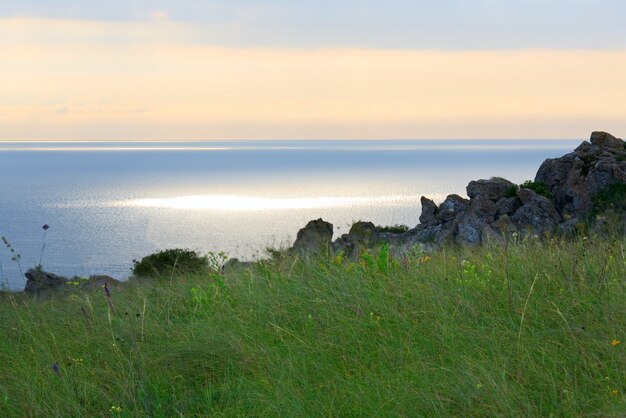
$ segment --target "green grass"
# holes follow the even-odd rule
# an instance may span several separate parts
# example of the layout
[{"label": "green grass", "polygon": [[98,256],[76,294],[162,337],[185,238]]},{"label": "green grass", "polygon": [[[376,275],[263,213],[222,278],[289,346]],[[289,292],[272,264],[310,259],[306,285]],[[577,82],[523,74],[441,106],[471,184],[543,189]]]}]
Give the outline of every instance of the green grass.
[{"label": "green grass", "polygon": [[196,276],[169,274],[164,279],[134,281],[111,290],[111,305],[103,291],[76,290],[68,295],[36,300],[25,295],[3,295],[0,299],[0,416],[164,416],[558,416],[623,416],[626,412],[626,241],[592,238],[574,241],[524,242],[470,251],[449,249],[428,257],[417,253],[410,259],[392,261],[383,253],[362,256],[356,263],[339,258],[302,260],[284,255],[251,268]]}]

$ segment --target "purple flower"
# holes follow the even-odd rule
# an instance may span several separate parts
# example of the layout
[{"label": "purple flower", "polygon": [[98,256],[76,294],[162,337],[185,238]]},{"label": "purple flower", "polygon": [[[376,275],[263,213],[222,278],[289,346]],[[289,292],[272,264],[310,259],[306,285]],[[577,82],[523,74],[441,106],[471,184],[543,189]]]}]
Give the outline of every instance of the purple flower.
[{"label": "purple flower", "polygon": [[110,289],[109,291],[108,285],[106,282],[104,286],[105,292],[107,297],[110,298]]},{"label": "purple flower", "polygon": [[42,227],[44,231],[46,231],[51,227],[47,224],[44,224]]},{"label": "purple flower", "polygon": [[57,363],[53,363],[52,366],[53,371],[57,374],[59,373],[59,367]]}]

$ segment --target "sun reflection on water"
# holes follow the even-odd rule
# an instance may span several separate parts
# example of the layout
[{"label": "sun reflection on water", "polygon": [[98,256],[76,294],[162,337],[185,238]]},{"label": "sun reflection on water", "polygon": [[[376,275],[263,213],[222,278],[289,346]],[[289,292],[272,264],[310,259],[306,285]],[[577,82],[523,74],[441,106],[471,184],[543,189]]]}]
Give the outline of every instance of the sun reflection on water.
[{"label": "sun reflection on water", "polygon": [[382,204],[388,207],[396,205],[403,206],[409,203],[419,203],[419,196],[396,195],[360,197],[337,197],[331,196],[292,198],[258,197],[231,195],[190,195],[165,198],[144,198],[115,202],[113,206],[201,210],[234,211],[244,212],[263,211],[305,209],[355,207]]}]

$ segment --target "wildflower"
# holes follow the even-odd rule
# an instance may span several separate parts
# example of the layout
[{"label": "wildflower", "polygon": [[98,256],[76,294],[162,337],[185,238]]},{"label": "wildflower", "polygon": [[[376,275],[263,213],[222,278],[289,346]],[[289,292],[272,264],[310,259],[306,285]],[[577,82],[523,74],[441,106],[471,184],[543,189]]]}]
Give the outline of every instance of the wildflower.
[{"label": "wildflower", "polygon": [[108,287],[107,283],[105,283],[104,286],[103,285],[107,298],[110,298],[110,291]]},{"label": "wildflower", "polygon": [[477,389],[480,389],[484,386],[480,383],[477,383],[476,386]]},{"label": "wildflower", "polygon": [[111,412],[117,414],[121,413],[122,409],[120,406],[113,405],[110,409]]},{"label": "wildflower", "polygon": [[617,389],[612,389],[611,391],[611,395],[614,396],[618,396],[619,392]]},{"label": "wildflower", "polygon": [[618,339],[613,339],[610,344],[613,346],[617,346],[621,344],[621,341],[617,340]]},{"label": "wildflower", "polygon": [[52,370],[53,368],[54,373],[59,374],[59,367],[57,363],[53,363],[52,366]]},{"label": "wildflower", "polygon": [[51,227],[47,224],[45,224],[42,226],[43,232],[42,248],[41,250],[39,262],[37,266],[41,269],[41,265],[42,259],[46,244],[46,234],[47,230]]},{"label": "wildflower", "polygon": [[420,258],[422,259],[420,261],[423,263],[428,263],[431,259],[431,257],[427,255],[424,256]]}]

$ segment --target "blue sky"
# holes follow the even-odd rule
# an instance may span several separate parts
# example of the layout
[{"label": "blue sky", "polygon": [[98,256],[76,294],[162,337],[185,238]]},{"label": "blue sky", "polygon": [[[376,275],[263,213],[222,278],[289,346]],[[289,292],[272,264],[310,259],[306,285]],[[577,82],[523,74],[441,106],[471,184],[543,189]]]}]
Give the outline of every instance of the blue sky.
[{"label": "blue sky", "polygon": [[201,42],[225,46],[248,47],[340,47],[461,50],[470,49],[552,48],[561,49],[618,49],[626,47],[626,1],[622,0],[418,0],[387,0],[381,1],[361,0],[269,1],[131,0],[85,1],[69,0],[33,0],[0,1],[0,17],[30,17],[83,20],[126,21],[147,21],[152,19],[156,12],[172,21],[200,23],[206,32]]}]

